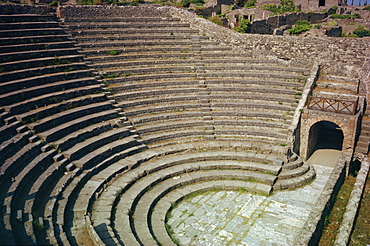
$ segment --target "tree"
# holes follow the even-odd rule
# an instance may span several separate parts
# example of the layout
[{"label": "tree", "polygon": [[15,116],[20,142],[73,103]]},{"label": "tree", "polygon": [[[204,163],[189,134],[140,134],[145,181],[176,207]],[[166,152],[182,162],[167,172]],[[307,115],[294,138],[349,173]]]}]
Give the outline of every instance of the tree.
[{"label": "tree", "polygon": [[246,33],[251,25],[251,23],[248,19],[244,19],[240,21],[239,25],[240,26],[233,29],[234,30],[241,33]]}]

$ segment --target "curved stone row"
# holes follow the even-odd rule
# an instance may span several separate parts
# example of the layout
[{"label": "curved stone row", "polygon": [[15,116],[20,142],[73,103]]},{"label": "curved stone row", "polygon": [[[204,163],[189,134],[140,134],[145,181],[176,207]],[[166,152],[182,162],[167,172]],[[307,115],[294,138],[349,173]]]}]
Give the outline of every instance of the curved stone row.
[{"label": "curved stone row", "polygon": [[[0,33],[0,142],[0,202],[2,212],[0,218],[0,242],[8,244],[31,244],[74,245],[84,243],[127,244],[141,242],[159,242],[168,240],[161,226],[156,233],[151,210],[161,205],[171,194],[182,195],[216,186],[231,189],[238,187],[269,194],[271,190],[294,188],[304,184],[314,177],[314,170],[299,159],[284,163],[275,159],[285,155],[284,145],[291,117],[303,86],[306,69],[281,67],[269,60],[254,60],[242,54],[237,55],[228,48],[219,45],[178,19],[168,17],[132,18],[99,18],[80,23],[80,28],[69,22],[69,35],[54,16],[24,15],[1,16]],[[122,231],[118,225],[121,221],[129,226],[132,231]],[[232,59],[231,65],[221,70],[219,66]],[[119,214],[115,206],[131,213]],[[102,49],[102,39],[111,41]],[[157,35],[149,35],[147,30],[156,30]],[[133,35],[140,29],[141,37]],[[88,62],[95,70],[86,66]],[[135,43],[139,37],[143,41]]]},{"label": "curved stone row", "polygon": [[[308,72],[306,68],[285,67],[270,60],[257,60],[240,53],[236,54],[229,48],[215,43],[177,18],[165,17],[160,18],[150,17],[103,17],[96,20],[88,17],[76,19],[72,16],[66,16],[65,22],[79,42],[87,60],[90,60],[107,86],[106,90],[112,93],[111,99],[116,100],[118,106],[122,107],[128,119],[133,123],[144,143],[154,147],[182,142],[214,139],[254,141],[279,145],[285,145],[286,135],[294,111],[299,99]],[[138,30],[143,34],[140,38],[130,34],[131,24],[134,28],[138,22],[142,27]],[[148,39],[149,33],[162,32],[161,36],[155,35]],[[153,122],[159,123],[156,129],[152,127]],[[272,113],[281,116],[269,118]],[[185,35],[191,29],[192,35]],[[275,121],[275,125],[266,121]],[[165,108],[162,103],[167,103]]]},{"label": "curved stone row", "polygon": [[[148,232],[154,229],[150,225],[150,212],[158,201],[166,194],[172,190],[177,190],[180,186],[209,180],[238,179],[247,181],[252,179],[254,183],[246,182],[242,187],[250,191],[269,194],[276,179],[281,178],[278,174],[282,167],[271,164],[260,164],[245,160],[253,160],[262,163],[277,157],[245,152],[232,152],[205,150],[207,152],[184,153],[183,156],[179,153],[154,159],[144,162],[138,167],[115,179],[102,193],[94,205],[91,220],[98,235],[107,244],[115,237],[125,245],[135,245],[137,241],[147,245],[152,245],[156,236],[148,237]],[[296,178],[305,175],[310,176],[310,180],[315,176],[309,166],[306,172],[297,172]],[[296,160],[294,165],[303,165],[302,160]],[[236,189],[239,187],[231,185],[232,181],[227,187]],[[112,225],[112,228],[104,228],[104,225]],[[107,209],[107,205],[112,206],[111,210]],[[128,226],[132,231],[127,231]]]},{"label": "curved stone row", "polygon": [[[99,160],[104,160],[100,168],[114,161],[141,150],[146,147],[136,141],[134,133],[128,122],[115,118],[120,117],[120,109],[116,109],[104,94],[98,81],[87,67],[78,51],[74,46],[75,42],[65,33],[54,16],[44,16],[41,23],[39,15],[13,15],[9,16],[1,16],[3,30],[0,44],[2,53],[0,57],[1,77],[1,136],[0,162],[1,174],[0,182],[2,187],[0,196],[2,214],[0,226],[1,238],[8,244],[43,244],[55,242],[58,226],[50,215],[54,212],[55,198],[59,196],[67,184],[82,174],[84,169],[94,167]],[[15,29],[8,29],[10,24]],[[91,152],[90,156],[85,152]]]}]

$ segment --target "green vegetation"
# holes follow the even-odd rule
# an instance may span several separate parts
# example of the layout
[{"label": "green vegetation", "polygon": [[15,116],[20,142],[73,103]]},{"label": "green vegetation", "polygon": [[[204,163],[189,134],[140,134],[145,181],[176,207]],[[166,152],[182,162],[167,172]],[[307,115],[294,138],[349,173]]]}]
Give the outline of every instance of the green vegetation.
[{"label": "green vegetation", "polygon": [[108,78],[115,78],[120,76],[120,74],[118,73],[114,73],[110,74],[106,75],[108,74],[102,74],[98,75],[101,76],[99,77],[103,79]]},{"label": "green vegetation", "polygon": [[183,0],[180,2],[180,6],[185,7],[186,7],[186,8],[190,6],[190,4],[194,4],[199,6],[203,6],[205,3],[205,1],[203,0]]},{"label": "green vegetation", "polygon": [[279,5],[271,4],[266,4],[261,6],[261,8],[273,12],[274,15],[281,14],[283,14],[287,12],[298,12],[299,10],[296,5],[295,6],[292,0],[280,0],[280,4]]},{"label": "green vegetation", "polygon": [[332,6],[331,9],[332,9],[336,12],[338,10],[338,6]]},{"label": "green vegetation", "polygon": [[370,11],[370,5],[368,5],[362,9],[366,10]]},{"label": "green vegetation", "polygon": [[49,6],[56,7],[54,6],[58,6],[59,1],[54,1],[56,0],[52,1],[53,2],[49,3]]},{"label": "green vegetation", "polygon": [[135,0],[129,3],[130,6],[137,6],[143,3],[145,3],[145,1],[143,0]]},{"label": "green vegetation", "polygon": [[244,19],[240,21],[239,26],[233,29],[234,30],[241,33],[246,33],[250,27],[251,26],[251,22],[247,19]]},{"label": "green vegetation", "polygon": [[337,25],[337,22],[335,21],[330,22],[326,23],[326,25]]},{"label": "green vegetation", "polygon": [[318,24],[313,26],[315,27],[313,28],[317,29],[321,29],[322,27],[322,26]]},{"label": "green vegetation", "polygon": [[319,244],[320,245],[334,245],[334,243],[337,233],[342,221],[344,212],[346,211],[346,208],[349,197],[356,179],[354,176],[349,175],[341,187],[335,199],[333,207],[329,215],[325,218],[324,223],[324,227]]},{"label": "green vegetation", "polygon": [[308,21],[297,21],[295,26],[291,29],[289,29],[287,30],[289,34],[293,35],[300,34],[309,30],[313,27],[312,26]]},{"label": "green vegetation", "polygon": [[221,25],[222,27],[223,23],[220,17],[216,16],[215,16],[213,17],[208,18],[208,20],[218,25]]},{"label": "green vegetation", "polygon": [[119,52],[116,50],[112,50],[107,52],[109,53],[107,54],[112,55],[117,55]]},{"label": "green vegetation", "polygon": [[366,28],[362,25],[359,25],[356,30],[353,31],[353,34],[358,35],[356,36],[361,37],[370,36],[370,29],[364,29]]},{"label": "green vegetation", "polygon": [[360,203],[359,211],[358,212],[358,216],[356,219],[350,241],[349,245],[352,246],[369,245],[370,243],[370,222],[369,224],[370,218],[370,176],[368,176],[365,185],[365,187],[362,199]]},{"label": "green vegetation", "polygon": [[360,18],[360,15],[357,13],[356,13],[352,15],[347,15],[333,14],[329,16],[333,19],[356,19]]},{"label": "green vegetation", "polygon": [[254,8],[256,3],[256,0],[236,0],[235,2],[235,6],[236,5],[240,7],[249,8]]}]

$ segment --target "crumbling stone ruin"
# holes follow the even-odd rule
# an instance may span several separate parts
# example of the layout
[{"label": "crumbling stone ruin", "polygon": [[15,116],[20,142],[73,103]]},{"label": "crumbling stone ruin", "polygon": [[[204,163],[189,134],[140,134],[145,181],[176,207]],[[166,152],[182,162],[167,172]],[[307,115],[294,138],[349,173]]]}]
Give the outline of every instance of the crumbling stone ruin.
[{"label": "crumbling stone ruin", "polygon": [[119,245],[175,245],[168,230],[168,212],[187,195],[209,190],[243,190],[267,197],[285,190],[295,190],[313,181],[318,174],[308,160],[327,120],[335,125],[335,133],[339,130],[342,153],[312,211],[290,242],[300,246],[316,242],[327,204],[350,165],[352,158],[367,155],[369,150],[369,121],[367,108],[370,48],[369,38],[332,38],[241,34],[210,22],[188,11],[167,6],[148,5],[136,6],[61,6],[57,9],[41,6],[1,4],[0,9],[0,165],[0,244],[17,245]]}]

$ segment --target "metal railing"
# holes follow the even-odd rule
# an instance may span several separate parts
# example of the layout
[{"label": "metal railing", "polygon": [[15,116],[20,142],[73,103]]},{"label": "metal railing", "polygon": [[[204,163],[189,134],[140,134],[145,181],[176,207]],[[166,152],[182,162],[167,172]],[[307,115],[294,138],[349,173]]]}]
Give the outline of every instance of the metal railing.
[{"label": "metal railing", "polygon": [[317,97],[309,96],[308,99],[307,108],[310,109],[314,109],[324,111],[340,113],[345,114],[349,114],[353,115],[356,113],[357,101],[352,101],[336,99],[328,98]]}]

